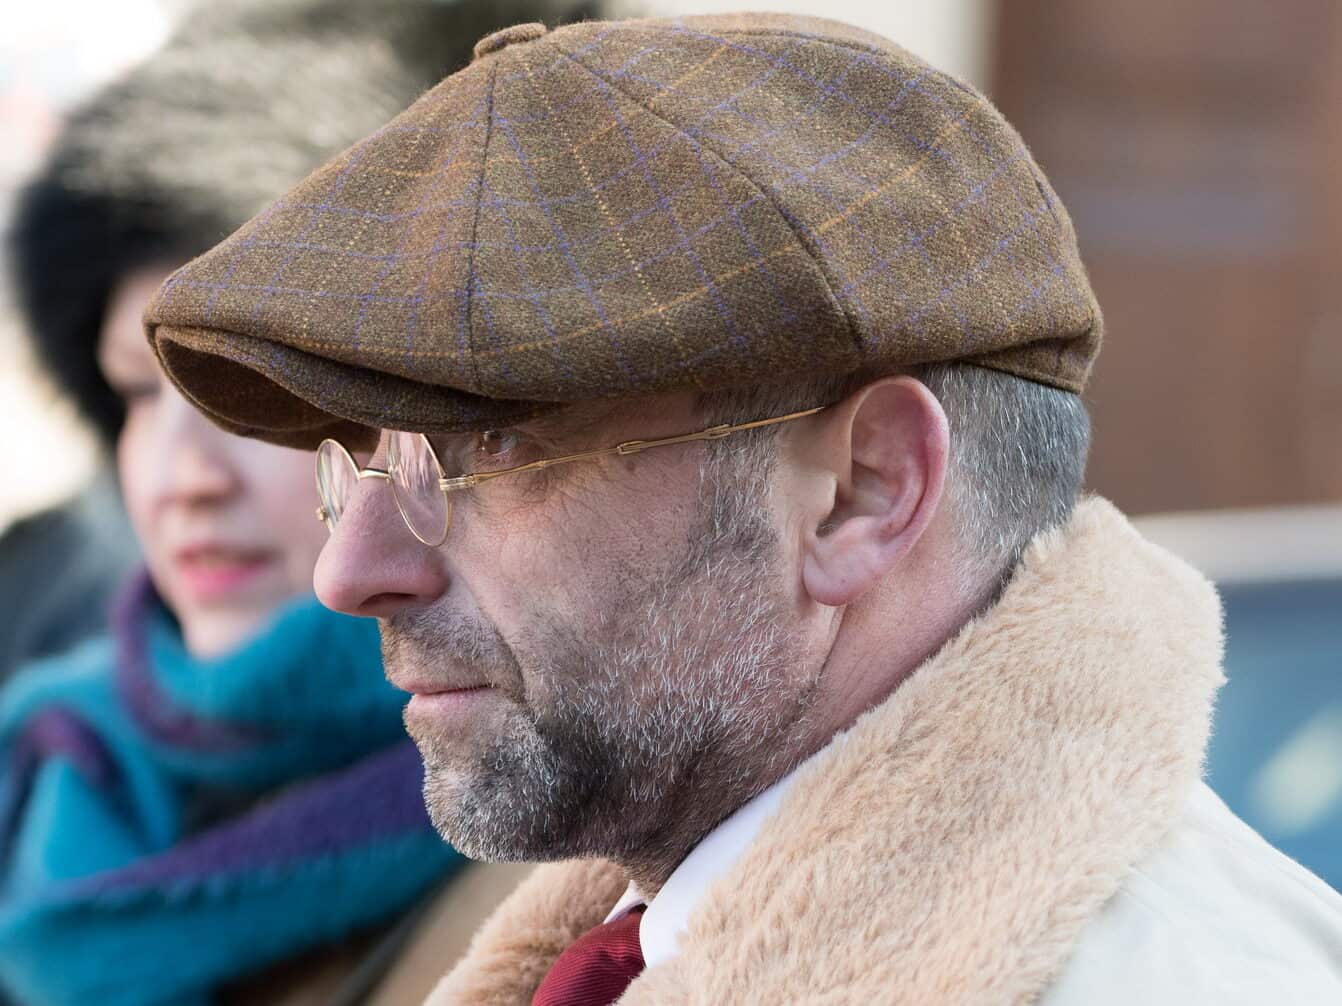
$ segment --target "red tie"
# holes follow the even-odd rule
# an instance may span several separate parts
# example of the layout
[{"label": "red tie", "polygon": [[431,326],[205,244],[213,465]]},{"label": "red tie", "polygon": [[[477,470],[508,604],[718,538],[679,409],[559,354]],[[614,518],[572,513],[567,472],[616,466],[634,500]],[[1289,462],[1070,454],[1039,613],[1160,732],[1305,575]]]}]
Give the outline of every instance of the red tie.
[{"label": "red tie", "polygon": [[614,921],[599,925],[586,933],[564,951],[551,968],[533,997],[532,1006],[608,1006],[615,1002],[645,966],[639,938],[639,926],[645,905],[639,906]]}]

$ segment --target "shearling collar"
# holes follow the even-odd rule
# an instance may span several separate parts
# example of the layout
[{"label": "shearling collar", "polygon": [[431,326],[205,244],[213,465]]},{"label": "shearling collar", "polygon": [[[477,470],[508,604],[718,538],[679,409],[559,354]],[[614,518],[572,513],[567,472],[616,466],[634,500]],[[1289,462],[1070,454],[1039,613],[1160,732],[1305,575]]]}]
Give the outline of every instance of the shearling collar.
[{"label": "shearling collar", "polygon": [[[714,885],[691,921],[677,958],[645,972],[620,999],[621,1006],[741,1003],[1026,1003],[1035,999],[1061,967],[1085,925],[1118,888],[1128,867],[1153,850],[1170,829],[1200,772],[1215,691],[1222,680],[1220,606],[1211,583],[1181,561],[1142,538],[1110,503],[1094,495],[1081,500],[1068,524],[1035,538],[998,603],[967,624],[887,699],[843,732],[801,770],[780,809],[745,856]],[[605,861],[558,863],[541,868],[495,913],[461,963],[439,984],[430,1005],[523,1006],[561,949],[604,916],[624,888],[622,872]]]}]

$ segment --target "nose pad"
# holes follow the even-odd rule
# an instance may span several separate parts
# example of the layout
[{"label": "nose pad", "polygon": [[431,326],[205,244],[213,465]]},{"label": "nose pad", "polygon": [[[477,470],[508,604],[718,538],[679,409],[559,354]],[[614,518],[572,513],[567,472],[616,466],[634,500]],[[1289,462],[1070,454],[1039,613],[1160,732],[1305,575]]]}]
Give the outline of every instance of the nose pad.
[{"label": "nose pad", "polygon": [[366,617],[388,617],[405,607],[429,605],[447,591],[450,582],[442,554],[418,541],[403,521],[386,479],[364,478],[354,487],[338,524],[320,554],[314,571],[314,590],[322,603],[333,610]]}]

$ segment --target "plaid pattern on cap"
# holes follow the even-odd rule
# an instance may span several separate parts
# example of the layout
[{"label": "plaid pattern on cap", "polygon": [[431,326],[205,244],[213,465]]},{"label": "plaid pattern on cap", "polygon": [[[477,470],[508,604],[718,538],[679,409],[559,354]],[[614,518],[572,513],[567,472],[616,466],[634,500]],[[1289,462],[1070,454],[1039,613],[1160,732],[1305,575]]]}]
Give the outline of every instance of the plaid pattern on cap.
[{"label": "plaid pattern on cap", "polygon": [[437,86],[385,127],[323,167],[226,241],[172,275],[146,312],[147,331],[167,372],[187,396],[227,429],[294,446],[313,446],[326,435],[364,441],[370,427],[445,432],[500,424],[564,403],[595,398],[765,383],[793,373],[837,374],[959,358],[1079,393],[1100,344],[1101,322],[1065,211],[1015,132],[982,96],[881,37],[833,21],[778,15],[730,15],[576,24],[542,35],[534,25]]}]

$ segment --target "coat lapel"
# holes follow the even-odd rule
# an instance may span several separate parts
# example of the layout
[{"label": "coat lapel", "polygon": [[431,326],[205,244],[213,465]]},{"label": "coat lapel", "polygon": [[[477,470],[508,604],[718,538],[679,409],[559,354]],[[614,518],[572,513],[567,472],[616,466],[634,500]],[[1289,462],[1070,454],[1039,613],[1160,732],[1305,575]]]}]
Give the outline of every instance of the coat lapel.
[{"label": "coat lapel", "polygon": [[[624,1006],[700,1003],[1024,1003],[1033,1001],[1062,966],[1082,929],[1120,885],[1127,869],[1160,844],[1199,774],[1215,690],[1222,681],[1220,607],[1213,586],[1186,564],[1141,538],[1111,503],[1093,496],[1080,501],[1068,524],[1035,538],[999,602],[966,625],[882,704],[865,715],[802,768],[779,810],[741,861],[713,886],[692,919],[679,956],[639,977],[620,1002]],[[572,939],[602,919],[625,885],[619,871],[607,863],[555,864],[536,872],[480,934],[465,960],[441,983],[430,1003],[526,1004],[549,965]]]}]

